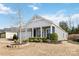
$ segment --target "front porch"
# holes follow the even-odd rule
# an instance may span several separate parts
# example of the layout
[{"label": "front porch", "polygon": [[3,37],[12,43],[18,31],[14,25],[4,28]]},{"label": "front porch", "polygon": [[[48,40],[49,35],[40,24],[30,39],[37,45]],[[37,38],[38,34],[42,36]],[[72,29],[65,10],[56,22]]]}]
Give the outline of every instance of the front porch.
[{"label": "front porch", "polygon": [[32,28],[28,28],[27,32],[30,32],[31,36],[29,37],[42,37],[40,38],[45,37],[49,37],[50,34],[54,32],[55,32],[55,27],[51,26],[46,26],[44,27],[40,27]]}]

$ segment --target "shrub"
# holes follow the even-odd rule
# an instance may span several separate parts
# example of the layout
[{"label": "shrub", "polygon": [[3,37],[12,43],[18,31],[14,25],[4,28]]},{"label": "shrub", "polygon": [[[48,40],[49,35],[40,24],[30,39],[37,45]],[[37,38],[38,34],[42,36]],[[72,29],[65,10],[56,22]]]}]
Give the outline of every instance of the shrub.
[{"label": "shrub", "polygon": [[29,38],[29,42],[33,42],[34,40],[34,38]]},{"label": "shrub", "polygon": [[18,43],[18,37],[15,33],[13,36],[13,39],[14,43]]},{"label": "shrub", "polygon": [[29,38],[29,42],[46,42],[46,38],[35,37],[33,38]]},{"label": "shrub", "polygon": [[34,42],[40,42],[40,38],[34,38]]},{"label": "shrub", "polygon": [[52,33],[51,35],[50,33],[50,38],[51,42],[57,42],[58,41],[58,37],[57,33]]},{"label": "shrub", "polygon": [[47,42],[47,38],[42,38],[42,42]]},{"label": "shrub", "polygon": [[13,40],[18,40],[18,37],[15,33],[13,36]]},{"label": "shrub", "polygon": [[28,39],[26,39],[22,40],[23,43],[27,43],[28,41]]}]

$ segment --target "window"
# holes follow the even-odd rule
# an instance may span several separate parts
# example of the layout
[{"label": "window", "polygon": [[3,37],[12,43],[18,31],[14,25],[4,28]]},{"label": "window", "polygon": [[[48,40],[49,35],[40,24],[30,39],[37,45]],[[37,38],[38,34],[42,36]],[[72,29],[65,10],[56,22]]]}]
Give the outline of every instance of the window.
[{"label": "window", "polygon": [[50,36],[50,28],[47,28],[47,37],[49,40]]},{"label": "window", "polygon": [[37,28],[37,37],[40,37],[40,30],[41,29]]},{"label": "window", "polygon": [[52,27],[52,33],[56,32],[55,31],[55,27]]}]

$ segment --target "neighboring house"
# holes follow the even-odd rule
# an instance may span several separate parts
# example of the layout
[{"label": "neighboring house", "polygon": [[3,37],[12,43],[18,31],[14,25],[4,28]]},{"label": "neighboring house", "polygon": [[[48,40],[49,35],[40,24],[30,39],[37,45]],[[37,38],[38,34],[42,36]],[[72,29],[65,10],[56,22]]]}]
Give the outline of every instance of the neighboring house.
[{"label": "neighboring house", "polygon": [[0,33],[0,38],[12,39],[14,34],[18,35],[17,34],[17,32],[9,32],[5,31],[5,32]]},{"label": "neighboring house", "polygon": [[9,28],[5,28],[0,30],[0,38],[12,39],[14,34],[18,35],[17,34],[18,30],[16,27],[13,27]]},{"label": "neighboring house", "polygon": [[52,20],[46,19],[40,16],[37,15],[35,16],[26,24],[26,28],[25,32],[22,32],[22,38],[26,38],[35,37],[42,37],[40,38],[44,37],[48,37],[50,35],[48,34],[54,33],[54,32],[58,34],[58,40],[67,40],[68,36],[68,33],[66,32],[60,27],[53,23],[53,18]]}]

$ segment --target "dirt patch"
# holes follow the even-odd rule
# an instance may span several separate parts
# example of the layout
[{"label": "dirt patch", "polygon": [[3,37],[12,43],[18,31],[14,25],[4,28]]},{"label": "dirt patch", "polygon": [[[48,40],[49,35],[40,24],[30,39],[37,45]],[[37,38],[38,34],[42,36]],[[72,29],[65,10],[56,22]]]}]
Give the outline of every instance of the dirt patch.
[{"label": "dirt patch", "polygon": [[[5,47],[7,45],[4,43],[2,44],[2,43],[0,43],[0,55],[4,56],[5,55],[5,56],[78,56],[79,55],[79,45],[76,44],[68,43],[67,41],[64,42],[62,44],[48,44],[48,43],[31,43],[29,45],[22,48],[7,48],[7,47]],[[8,43],[7,44],[8,44]]]}]

